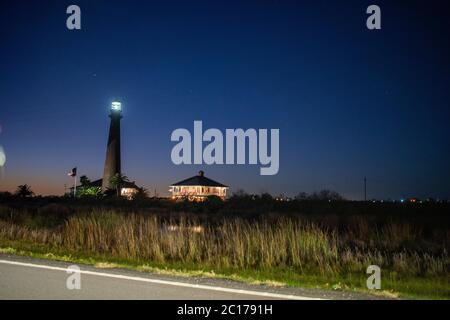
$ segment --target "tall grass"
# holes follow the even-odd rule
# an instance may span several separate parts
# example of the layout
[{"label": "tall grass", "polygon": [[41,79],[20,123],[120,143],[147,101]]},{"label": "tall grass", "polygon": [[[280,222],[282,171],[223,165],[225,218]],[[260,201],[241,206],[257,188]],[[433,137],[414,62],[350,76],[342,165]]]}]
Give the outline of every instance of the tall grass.
[{"label": "tall grass", "polygon": [[447,249],[449,235],[447,230],[424,238],[421,228],[411,223],[388,222],[382,225],[372,225],[368,217],[355,217],[347,226],[341,227],[326,222],[321,223],[300,217],[261,218],[256,220],[246,220],[238,218],[224,218],[212,224],[207,221],[199,222],[196,218],[183,217],[175,219],[162,218],[157,215],[127,214],[120,214],[113,211],[102,211],[68,217],[63,225],[50,228],[28,223],[14,223],[7,220],[0,220],[0,240],[19,240],[45,245],[51,248],[143,262],[194,264],[213,268],[250,269],[265,270],[270,269],[281,269],[299,273],[329,276],[364,272],[368,265],[374,264],[391,271],[400,276],[448,276],[449,260]]}]

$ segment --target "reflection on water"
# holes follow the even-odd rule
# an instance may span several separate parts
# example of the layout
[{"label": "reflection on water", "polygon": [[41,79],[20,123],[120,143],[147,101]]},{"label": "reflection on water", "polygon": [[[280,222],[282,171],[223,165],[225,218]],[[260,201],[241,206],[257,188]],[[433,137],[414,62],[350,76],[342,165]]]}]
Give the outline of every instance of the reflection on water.
[{"label": "reflection on water", "polygon": [[165,229],[170,232],[181,231],[186,231],[196,233],[203,233],[204,231],[204,227],[200,225],[192,226],[187,226],[171,225],[167,225]]}]

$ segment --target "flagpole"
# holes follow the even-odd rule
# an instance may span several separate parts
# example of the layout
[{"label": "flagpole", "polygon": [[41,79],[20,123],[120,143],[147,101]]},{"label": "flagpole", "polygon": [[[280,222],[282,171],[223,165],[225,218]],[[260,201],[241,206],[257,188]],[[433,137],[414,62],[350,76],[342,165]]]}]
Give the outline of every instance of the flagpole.
[{"label": "flagpole", "polygon": [[76,191],[77,175],[77,167],[76,167],[72,169],[70,173],[68,173],[69,176],[74,177],[73,193],[74,199],[76,196]]}]

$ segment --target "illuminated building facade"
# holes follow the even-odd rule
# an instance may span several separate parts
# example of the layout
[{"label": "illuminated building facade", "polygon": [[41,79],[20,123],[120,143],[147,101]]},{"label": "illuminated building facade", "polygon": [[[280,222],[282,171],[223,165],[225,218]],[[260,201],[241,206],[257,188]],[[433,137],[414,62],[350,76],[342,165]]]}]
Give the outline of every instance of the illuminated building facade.
[{"label": "illuminated building facade", "polygon": [[208,178],[204,176],[204,171],[199,171],[198,175],[192,177],[179,182],[175,183],[170,186],[171,197],[176,200],[187,199],[191,201],[203,201],[211,196],[217,196],[223,200],[226,198],[228,187],[220,183]]}]

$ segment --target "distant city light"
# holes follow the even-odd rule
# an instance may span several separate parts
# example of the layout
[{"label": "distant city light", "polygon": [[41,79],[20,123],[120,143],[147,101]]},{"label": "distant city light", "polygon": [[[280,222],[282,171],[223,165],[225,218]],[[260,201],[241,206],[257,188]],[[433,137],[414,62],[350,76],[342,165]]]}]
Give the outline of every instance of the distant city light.
[{"label": "distant city light", "polygon": [[404,201],[404,199],[401,199],[400,202],[403,203]]},{"label": "distant city light", "polygon": [[113,110],[121,111],[121,103],[116,101],[114,102],[112,102],[111,107],[112,111]]}]

